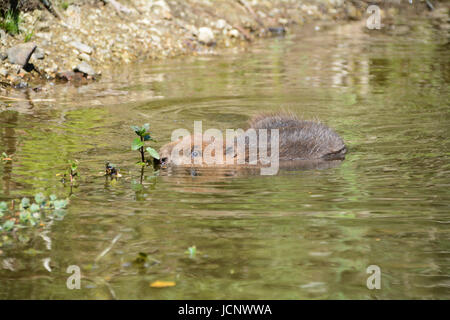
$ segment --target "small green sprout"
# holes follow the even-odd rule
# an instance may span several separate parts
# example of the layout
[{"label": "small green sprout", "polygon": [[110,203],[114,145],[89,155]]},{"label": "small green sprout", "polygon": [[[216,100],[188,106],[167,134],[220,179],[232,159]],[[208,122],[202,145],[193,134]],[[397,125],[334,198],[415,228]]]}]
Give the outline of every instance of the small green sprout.
[{"label": "small green sprout", "polygon": [[144,152],[145,141],[155,141],[150,134],[150,125],[147,123],[141,127],[137,126],[131,126],[132,130],[136,133],[137,137],[132,141],[131,150],[137,150],[140,152],[141,158],[140,164],[145,165],[146,162],[145,157],[145,152],[146,150],[149,154],[153,163],[153,159],[158,159],[160,158],[158,153],[155,149],[151,147],[147,147]]},{"label": "small green sprout", "polygon": [[191,246],[191,248],[190,246],[186,252],[187,253],[189,254],[190,258],[194,258],[196,254],[196,246]]},{"label": "small green sprout", "polygon": [[64,1],[61,3],[61,7],[63,10],[67,10],[70,4],[68,1]]},{"label": "small green sprout", "polygon": [[70,166],[69,169],[69,174],[70,180],[72,183],[77,175],[78,177],[78,170],[77,172],[78,166],[78,161],[76,160],[70,160],[68,161]]},{"label": "small green sprout", "polygon": [[12,159],[9,155],[4,152],[2,152],[1,159],[3,161],[12,161]]},{"label": "small green sprout", "polygon": [[108,176],[113,177],[111,178],[121,177],[121,173],[120,175],[119,170],[116,166],[117,165],[107,162],[105,167],[105,175]]},{"label": "small green sprout", "polygon": [[2,229],[3,230],[7,231],[11,231],[13,228],[15,224],[15,220],[11,219],[9,220],[8,220],[3,224]]},{"label": "small green sprout", "polygon": [[34,35],[34,31],[30,31],[26,33],[24,37],[24,41],[25,43],[30,41]]}]

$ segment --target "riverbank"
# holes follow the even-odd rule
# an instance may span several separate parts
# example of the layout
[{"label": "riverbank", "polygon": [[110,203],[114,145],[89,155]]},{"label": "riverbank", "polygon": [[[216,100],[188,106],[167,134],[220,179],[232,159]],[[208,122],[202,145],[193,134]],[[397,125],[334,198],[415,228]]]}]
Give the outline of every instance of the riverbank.
[{"label": "riverbank", "polygon": [[[17,33],[13,34],[0,30],[1,45],[0,54],[0,81],[2,89],[15,88],[31,88],[39,91],[50,81],[67,81],[73,83],[84,83],[97,79],[108,69],[140,60],[162,59],[184,55],[207,55],[216,54],[226,48],[240,49],[249,46],[256,38],[263,37],[280,36],[290,31],[292,27],[314,22],[333,23],[340,21],[359,20],[370,16],[366,12],[368,5],[362,1],[347,2],[336,0],[311,0],[300,3],[293,0],[284,1],[242,0],[231,1],[227,0],[211,1],[196,0],[184,1],[157,1],[135,0],[130,1],[104,0],[86,0],[82,1],[53,1],[50,10],[41,5],[39,1],[29,1],[21,7]],[[387,22],[398,14],[394,3],[381,9],[381,15]],[[427,9],[426,3],[418,3],[414,10]],[[448,7],[441,20],[448,24]]]}]

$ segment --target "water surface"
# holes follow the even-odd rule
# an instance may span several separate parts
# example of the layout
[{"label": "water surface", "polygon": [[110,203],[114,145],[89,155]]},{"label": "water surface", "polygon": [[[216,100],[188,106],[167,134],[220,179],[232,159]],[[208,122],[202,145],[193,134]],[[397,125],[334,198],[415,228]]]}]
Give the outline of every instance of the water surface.
[{"label": "water surface", "polygon": [[[63,220],[23,232],[21,237],[2,238],[0,249],[0,299],[7,299],[296,299],[448,299],[450,283],[449,242],[450,195],[449,190],[449,73],[450,50],[427,24],[418,24],[410,34],[396,37],[360,32],[360,26],[349,26],[317,31],[307,30],[286,37],[260,41],[245,53],[183,58],[159,62],[145,62],[106,73],[100,82],[82,86],[57,85],[48,93],[27,93],[16,97],[26,99],[55,99],[50,101],[2,103],[0,111],[0,151],[12,155],[14,161],[0,163],[0,201],[41,193],[69,196],[71,203]],[[306,119],[319,119],[337,131],[348,145],[349,154],[341,166],[320,170],[283,170],[276,176],[225,176],[211,172],[196,177],[179,170],[169,174],[145,168],[142,180],[138,154],[129,149],[134,134],[129,125],[149,122],[159,147],[170,140],[172,130],[179,128],[193,129],[193,120],[202,120],[204,128],[241,128],[252,115],[262,112],[288,110]],[[81,176],[73,188],[59,181],[70,159],[78,159]],[[382,273],[381,290],[368,290],[366,267],[378,264]],[[67,290],[68,265],[79,265],[83,276],[80,290]],[[123,177],[114,182],[99,176],[107,160],[119,166]],[[148,286],[156,280],[175,281],[177,286],[161,289]],[[150,255],[151,259],[145,265],[133,262],[141,251]],[[119,239],[107,254],[96,260],[118,234]],[[190,257],[186,249],[194,244],[197,249],[196,257]],[[51,273],[43,264],[48,259]]]}]

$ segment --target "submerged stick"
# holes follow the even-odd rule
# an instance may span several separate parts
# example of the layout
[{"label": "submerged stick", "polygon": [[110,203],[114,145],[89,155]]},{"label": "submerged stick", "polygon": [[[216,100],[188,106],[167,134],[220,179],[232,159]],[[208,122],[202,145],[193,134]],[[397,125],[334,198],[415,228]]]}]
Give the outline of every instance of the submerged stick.
[{"label": "submerged stick", "polygon": [[121,235],[122,234],[118,234],[111,242],[110,246],[109,246],[96,257],[95,262],[96,263],[111,250],[115,243],[120,239]]}]

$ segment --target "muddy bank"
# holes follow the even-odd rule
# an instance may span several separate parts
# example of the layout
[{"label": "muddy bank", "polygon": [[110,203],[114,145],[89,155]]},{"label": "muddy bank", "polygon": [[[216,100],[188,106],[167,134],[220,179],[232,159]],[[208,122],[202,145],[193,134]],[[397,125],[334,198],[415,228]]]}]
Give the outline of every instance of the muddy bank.
[{"label": "muddy bank", "polygon": [[[2,88],[32,88],[36,90],[47,90],[49,82],[66,81],[73,83],[83,83],[97,79],[108,69],[139,60],[160,59],[182,55],[196,55],[215,54],[226,48],[246,48],[257,37],[281,36],[293,28],[312,22],[331,23],[342,21],[366,19],[370,15],[365,12],[369,4],[363,1],[319,0],[299,1],[229,0],[209,1],[197,0],[183,1],[179,0],[165,1],[132,0],[128,1],[108,0],[52,1],[35,1],[17,1],[18,31],[0,30],[0,60],[0,83]],[[387,32],[395,32],[395,18],[401,16],[398,8],[402,7],[419,14],[428,15],[437,22],[437,26],[448,31],[448,6],[436,1],[430,9],[430,2],[420,2],[413,6],[395,1],[386,3],[380,2],[382,21]],[[3,27],[11,10],[11,1],[3,1],[0,8],[3,12]]]}]

